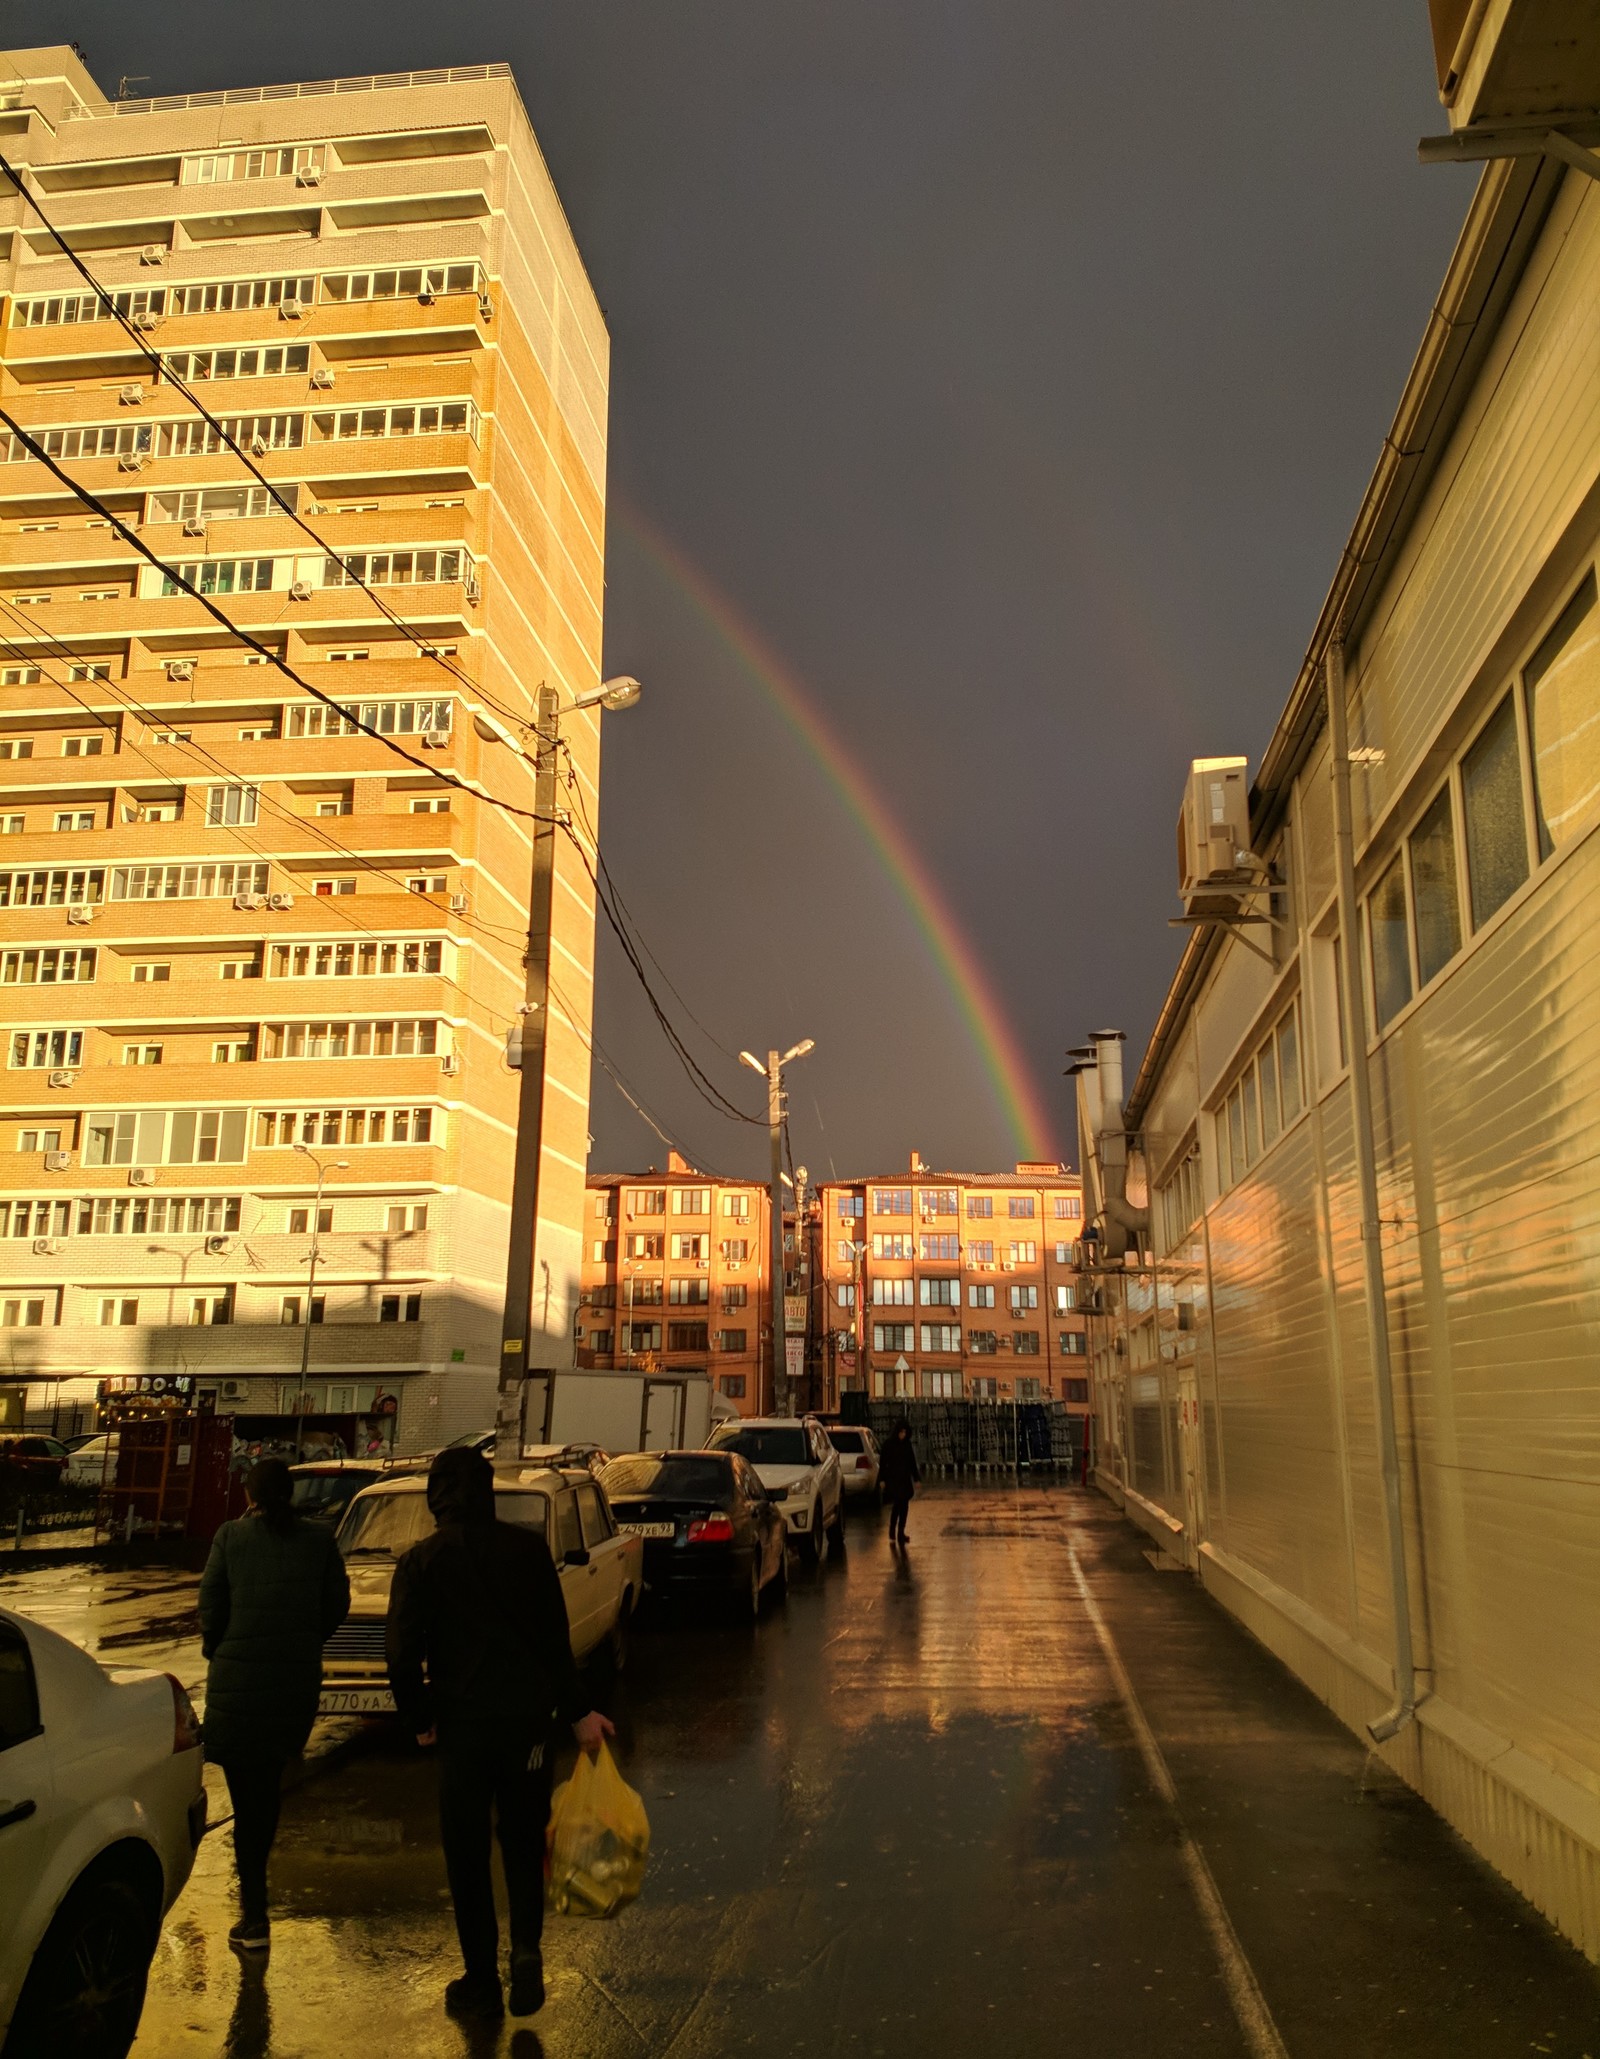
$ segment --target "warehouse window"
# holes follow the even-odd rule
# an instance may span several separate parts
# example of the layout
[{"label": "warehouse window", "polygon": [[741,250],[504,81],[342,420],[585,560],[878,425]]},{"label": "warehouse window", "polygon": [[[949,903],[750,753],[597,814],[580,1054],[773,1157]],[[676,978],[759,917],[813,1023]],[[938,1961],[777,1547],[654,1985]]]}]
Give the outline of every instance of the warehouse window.
[{"label": "warehouse window", "polygon": [[1378,1028],[1386,1027],[1411,998],[1412,990],[1403,857],[1397,855],[1383,874],[1367,902],[1368,930],[1375,1011]]},{"label": "warehouse window", "polygon": [[1419,986],[1425,987],[1460,949],[1461,930],[1451,790],[1443,788],[1408,839]]},{"label": "warehouse window", "polygon": [[1600,611],[1596,607],[1596,576],[1592,569],[1523,672],[1533,759],[1536,822],[1540,857],[1547,858],[1590,820],[1600,799]]},{"label": "warehouse window", "polygon": [[1470,904],[1474,928],[1481,927],[1527,879],[1529,864],[1515,708],[1512,696],[1506,695],[1461,763]]}]

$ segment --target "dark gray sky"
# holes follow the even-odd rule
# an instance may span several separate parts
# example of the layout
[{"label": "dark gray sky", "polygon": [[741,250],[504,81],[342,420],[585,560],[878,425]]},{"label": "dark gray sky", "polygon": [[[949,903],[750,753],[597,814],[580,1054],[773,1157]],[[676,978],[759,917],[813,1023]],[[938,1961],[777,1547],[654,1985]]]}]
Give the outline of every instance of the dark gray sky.
[{"label": "dark gray sky", "polygon": [[[144,72],[158,92],[506,58],[513,64],[612,329],[608,665],[646,680],[647,700],[608,724],[603,826],[610,862],[646,938],[697,1017],[727,1047],[817,1039],[791,1079],[795,1147],[815,1170],[1008,1163],[1020,1148],[962,1007],[868,837],[745,660],[646,537],[661,536],[773,651],[902,825],[968,939],[1055,1126],[1050,1144],[1076,1155],[1061,1051],[1095,1025],[1121,1025],[1140,1049],[1177,956],[1173,823],[1188,757],[1261,749],[1290,684],[1470,197],[1470,172],[1416,167],[1416,137],[1438,129],[1424,0],[1094,0],[466,0],[236,0],[236,5],[13,0],[4,17],[11,44],[79,40],[103,84]],[[756,1170],[765,1140],[714,1115],[686,1085],[615,951],[602,948],[598,1036],[665,1130],[713,1167]],[[597,1070],[595,1165],[642,1165],[665,1149]],[[706,1069],[753,1110],[762,1090],[685,1022]]]}]

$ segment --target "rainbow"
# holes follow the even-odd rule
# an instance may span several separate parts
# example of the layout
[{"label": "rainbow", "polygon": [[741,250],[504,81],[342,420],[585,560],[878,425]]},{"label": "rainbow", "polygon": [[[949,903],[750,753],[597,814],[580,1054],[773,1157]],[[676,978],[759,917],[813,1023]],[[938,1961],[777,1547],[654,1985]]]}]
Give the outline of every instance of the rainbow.
[{"label": "rainbow", "polygon": [[752,679],[840,797],[914,921],[965,1026],[1020,1159],[1053,1159],[1053,1126],[1025,1054],[988,975],[921,854],[798,679],[704,573],[647,518],[612,495],[610,516],[670,580]]}]

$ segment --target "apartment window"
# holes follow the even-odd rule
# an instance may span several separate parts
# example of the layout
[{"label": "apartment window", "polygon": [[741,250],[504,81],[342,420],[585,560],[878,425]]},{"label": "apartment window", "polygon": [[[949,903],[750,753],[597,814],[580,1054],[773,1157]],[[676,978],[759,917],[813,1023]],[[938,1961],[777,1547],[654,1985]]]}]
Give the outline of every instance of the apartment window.
[{"label": "apartment window", "polygon": [[865,1207],[864,1196],[857,1194],[841,1194],[837,1199],[837,1214],[841,1219],[860,1218],[864,1215]]},{"label": "apartment window", "polygon": [[598,1239],[591,1242],[591,1260],[595,1263],[613,1263],[617,1255],[617,1247],[615,1239]]},{"label": "apartment window", "polygon": [[[0,739],[0,760],[14,761],[30,759],[34,756],[34,740],[29,738]],[[4,684],[33,683],[38,679],[38,667],[12,668],[32,672],[33,680],[14,680],[7,674],[4,679]]]},{"label": "apartment window", "polygon": [[163,1063],[164,1047],[161,1043],[139,1043],[124,1045],[122,1063],[127,1066],[159,1066]]},{"label": "apartment window", "polygon": [[853,1282],[837,1283],[833,1291],[838,1305],[842,1309],[853,1309],[856,1305],[856,1288]]},{"label": "apartment window", "polygon": [[1072,1246],[1068,1241],[1058,1241],[1053,1246],[1054,1261],[1058,1264],[1066,1264],[1072,1261]]},{"label": "apartment window", "polygon": [[290,1148],[296,1141],[312,1145],[371,1145],[443,1142],[443,1126],[435,1137],[434,1110],[430,1107],[316,1108],[305,1110],[263,1110],[257,1114],[257,1146]]},{"label": "apartment window", "polygon": [[67,1200],[55,1201],[41,1199],[36,1202],[21,1200],[14,1203],[0,1202],[0,1237],[9,1236],[19,1239],[50,1235],[64,1237],[71,1233],[73,1204]]},{"label": "apartment window", "polygon": [[[307,1305],[301,1295],[283,1296],[280,1305],[280,1324],[284,1326],[300,1326]],[[324,1323],[326,1303],[324,1295],[311,1296],[309,1307],[309,1320],[312,1325]]]},{"label": "apartment window", "polygon": [[992,1376],[968,1376],[966,1383],[967,1392],[970,1398],[991,1401],[997,1399],[998,1389],[998,1381]]},{"label": "apartment window", "polygon": [[43,1298],[17,1298],[0,1301],[0,1327],[38,1327],[45,1325],[45,1302]]},{"label": "apartment window", "polygon": [[1596,607],[1596,575],[1592,569],[1523,672],[1532,752],[1536,826],[1540,858],[1548,858],[1590,820],[1600,799],[1600,613]]},{"label": "apartment window", "polygon": [[269,970],[273,978],[363,977],[440,973],[444,963],[442,941],[418,939],[389,941],[347,939],[314,944],[273,945]]},{"label": "apartment window", "polygon": [[871,1242],[871,1254],[874,1259],[911,1260],[914,1255],[914,1240],[911,1235],[903,1233],[874,1233]]},{"label": "apartment window", "polygon": [[967,1332],[967,1347],[970,1355],[996,1355],[998,1350],[998,1337],[995,1331],[974,1329]]},{"label": "apartment window", "polygon": [[408,878],[406,883],[408,891],[417,894],[442,893],[447,889],[447,875],[428,875]]},{"label": "apartment window", "polygon": [[959,1240],[956,1234],[933,1233],[923,1235],[920,1239],[920,1255],[922,1260],[928,1262],[956,1262],[959,1258]]},{"label": "apartment window", "polygon": [[[101,661],[76,664],[69,666],[68,677],[70,682],[109,681],[113,670],[109,662]],[[97,598],[113,598],[113,595],[97,596]]]},{"label": "apartment window", "polygon": [[1052,1209],[1056,1219],[1081,1220],[1081,1197],[1077,1195],[1057,1195],[1052,1198]]},{"label": "apartment window", "polygon": [[21,814],[13,814],[0,817],[0,834],[21,834],[25,832],[26,822],[25,816]]},{"label": "apartment window", "polygon": [[81,1063],[84,1033],[80,1030],[56,1029],[18,1032],[12,1035],[10,1065],[15,1068],[75,1068]]},{"label": "apartment window", "polygon": [[724,1193],[721,1197],[721,1211],[724,1217],[742,1222],[750,1220],[751,1210],[750,1195],[743,1193]]},{"label": "apartment window", "polygon": [[17,1148],[20,1153],[52,1153],[61,1150],[63,1133],[60,1128],[37,1129],[30,1128],[19,1130]]},{"label": "apartment window", "polygon": [[668,1350],[674,1352],[706,1352],[709,1348],[708,1324],[703,1323],[679,1322],[667,1324]]},{"label": "apartment window", "polygon": [[318,800],[315,804],[314,813],[316,818],[340,818],[352,813],[352,805],[348,797],[341,796],[328,799]]},{"label": "apartment window", "polygon": [[670,1256],[675,1259],[698,1260],[707,1258],[709,1254],[709,1235],[693,1233],[675,1233],[671,1239]]},{"label": "apartment window", "polygon": [[101,589],[80,592],[78,597],[81,602],[102,602],[113,601],[120,597],[117,589]]},{"label": "apartment window", "polygon": [[1015,1386],[1016,1396],[1019,1401],[1038,1401],[1041,1397],[1041,1381],[1035,1377],[1021,1377],[1016,1380]]},{"label": "apartment window", "polygon": [[252,958],[241,960],[223,960],[218,963],[218,977],[226,980],[259,978],[261,968],[258,960]]},{"label": "apartment window", "polygon": [[242,1109],[145,1109],[90,1112],[84,1119],[84,1163],[89,1166],[242,1163],[246,1154],[246,1111]]},{"label": "apartment window", "polygon": [[402,1234],[423,1232],[428,1227],[428,1204],[423,1204],[389,1206],[386,1211],[385,1232]]},{"label": "apartment window", "polygon": [[1529,864],[1515,708],[1512,697],[1507,695],[1461,762],[1461,773],[1470,906],[1474,928],[1481,927],[1526,880]]},{"label": "apartment window", "polygon": [[871,1284],[871,1303],[876,1306],[913,1306],[916,1299],[916,1282],[910,1278],[900,1279],[874,1279]]},{"label": "apartment window", "polygon": [[978,1219],[988,1219],[993,1217],[993,1196],[986,1194],[968,1194],[966,1206],[966,1212],[969,1218]]},{"label": "apartment window", "polygon": [[146,901],[197,898],[230,898],[239,893],[267,891],[270,865],[263,863],[206,863],[115,867],[111,873],[111,900]]},{"label": "apartment window", "polygon": [[614,1329],[607,1328],[590,1331],[590,1349],[601,1355],[612,1355],[614,1340]]},{"label": "apartment window", "polygon": [[960,1303],[960,1285],[958,1279],[924,1276],[919,1283],[919,1297],[921,1306],[959,1307]]},{"label": "apartment window", "polygon": [[265,1057],[274,1060],[314,1060],[360,1057],[436,1055],[439,1049],[439,1024],[432,1018],[369,1021],[272,1023],[265,1026]]},{"label": "apartment window", "polygon": [[420,1292],[403,1295],[385,1295],[380,1298],[379,1321],[389,1323],[405,1322],[412,1323],[421,1321],[422,1297]]},{"label": "apartment window", "polygon": [[991,1265],[995,1262],[996,1248],[993,1240],[969,1240],[967,1256],[969,1264],[976,1265],[980,1264]]},{"label": "apartment window", "polygon": [[624,1205],[630,1215],[650,1217],[664,1215],[667,1197],[663,1188],[626,1190]]},{"label": "apartment window", "polygon": [[148,740],[153,744],[171,746],[186,744],[192,741],[192,733],[187,731],[173,730],[151,730],[148,734]]},{"label": "apartment window", "polygon": [[[399,297],[413,297],[425,293],[465,293],[479,290],[480,283],[477,265],[470,262],[447,266],[411,267],[323,276],[320,284],[324,301],[353,301]],[[313,282],[306,281],[307,292],[300,297],[308,300]]]},{"label": "apartment window", "polygon": [[53,827],[56,832],[68,832],[91,831],[95,828],[95,813],[91,810],[58,812],[55,816]]},{"label": "apartment window", "polygon": [[993,1308],[995,1304],[995,1288],[993,1284],[970,1283],[968,1290],[968,1305],[972,1308]]},{"label": "apartment window", "polygon": [[287,709],[286,733],[292,738],[348,736],[371,731],[380,735],[449,734],[452,704],[450,699],[372,701],[333,708],[320,703],[293,703]]},{"label": "apartment window", "polygon": [[702,1188],[677,1188],[672,1191],[672,1213],[680,1215],[699,1216],[709,1214],[709,1190]]},{"label": "apartment window", "polygon": [[1424,988],[1461,948],[1461,927],[1452,803],[1448,785],[1439,793],[1409,838],[1411,881],[1419,984]]},{"label": "apartment window", "polygon": [[[925,1369],[921,1376],[923,1397],[934,1399],[950,1399],[959,1398],[962,1392],[961,1377],[958,1371]],[[958,1343],[950,1349],[959,1349],[959,1333],[957,1333]]]},{"label": "apartment window", "polygon": [[659,1352],[662,1344],[662,1326],[659,1322],[632,1323],[625,1328],[626,1347],[629,1352],[634,1354]]},{"label": "apartment window", "polygon": [[672,1305],[681,1306],[703,1305],[709,1302],[709,1282],[705,1277],[693,1276],[673,1279],[669,1282],[668,1300]]},{"label": "apartment window", "polygon": [[133,983],[164,983],[170,981],[172,968],[169,962],[148,961],[134,963],[130,969],[130,978]]},{"label": "apartment window", "polygon": [[217,183],[285,177],[310,169],[320,169],[324,162],[324,145],[275,147],[211,153],[183,160],[182,183]]},{"label": "apartment window", "polygon": [[1011,1263],[1032,1264],[1037,1263],[1037,1243],[1033,1240],[1012,1240],[1008,1246],[1008,1256]]},{"label": "apartment window", "polygon": [[257,1056],[255,1044],[248,1040],[228,1040],[215,1042],[212,1047],[212,1063],[242,1063],[253,1062]]},{"label": "apartment window", "polygon": [[330,650],[326,653],[328,662],[362,662],[370,660],[370,651],[364,648],[359,649],[346,649]]},{"label": "apartment window", "polygon": [[232,1306],[231,1290],[191,1297],[189,1308],[189,1326],[225,1326],[231,1322]]},{"label": "apartment window", "polygon": [[8,951],[0,956],[0,984],[46,984],[92,982],[96,978],[97,952],[93,949],[46,948]]},{"label": "apartment window", "polygon": [[1070,1284],[1060,1283],[1054,1287],[1054,1307],[1058,1314],[1070,1312],[1076,1307],[1076,1288]]},{"label": "apartment window", "polygon": [[271,725],[254,725],[239,729],[236,736],[240,742],[257,742],[274,740],[278,734],[276,728]]},{"label": "apartment window", "polygon": [[231,785],[211,787],[208,792],[206,821],[209,826],[248,826],[257,823],[259,790],[256,786]]},{"label": "apartment window", "polygon": [[1009,1291],[1009,1306],[1013,1315],[1038,1308],[1038,1288],[1034,1285],[1012,1285]]},{"label": "apartment window", "polygon": [[725,1328],[716,1332],[716,1348],[721,1353],[743,1354],[747,1349],[748,1333],[746,1329],[738,1328],[731,1329]]},{"label": "apartment window", "polygon": [[[318,412],[311,418],[318,434],[327,441],[372,438],[390,439],[413,435],[477,433],[477,412],[471,401],[462,400]],[[463,554],[457,551],[439,552],[415,552],[417,559],[449,558],[458,565]],[[387,556],[374,554],[367,561],[373,564],[387,563]],[[459,571],[439,572],[440,579],[458,578]],[[412,573],[395,573],[396,579],[413,577]],[[434,573],[418,573],[416,578],[433,578]],[[358,561],[344,558],[346,564]]]},{"label": "apartment window", "polygon": [[[41,677],[41,668],[36,665],[13,665],[0,669],[0,685],[16,686],[37,684]],[[16,749],[16,740],[9,740],[5,745],[0,745],[0,756],[31,756],[32,749],[31,740],[23,740],[26,744],[26,749]]]},{"label": "apartment window", "polygon": [[351,876],[329,878],[313,880],[313,895],[319,897],[335,897],[355,894],[357,881]]},{"label": "apartment window", "polygon": [[1089,1384],[1086,1378],[1067,1378],[1062,1383],[1063,1399],[1070,1403],[1086,1404],[1089,1399]]},{"label": "apartment window", "polygon": [[1021,1195],[1008,1196],[1008,1213],[1011,1219],[1032,1219],[1035,1215],[1035,1200],[1033,1196]]},{"label": "apartment window", "polygon": [[940,1189],[923,1189],[920,1194],[920,1203],[923,1215],[955,1215],[958,1211],[958,1197],[954,1190]]},{"label": "apartment window", "polygon": [[961,1330],[959,1324],[925,1323],[920,1326],[922,1352],[935,1353],[959,1353],[961,1346]]},{"label": "apartment window", "polygon": [[[1292,1005],[1275,1030],[1277,1053],[1277,1072],[1281,1096],[1283,1122],[1286,1127],[1299,1115],[1303,1104],[1298,1043],[1296,1008]],[[1198,1164],[1195,1176],[1198,1195]]]},{"label": "apartment window", "polygon": [[1012,1332],[1012,1350],[1019,1355],[1038,1355],[1040,1350],[1040,1337],[1038,1331],[1029,1330]]},{"label": "apartment window", "polygon": [[745,1398],[747,1384],[745,1374],[737,1375],[720,1375],[718,1381],[719,1391],[729,1399],[741,1400]]},{"label": "apartment window", "polygon": [[62,756],[69,758],[79,758],[97,756],[103,753],[105,740],[102,734],[67,736],[63,741]]},{"label": "apartment window", "polygon": [[125,1235],[237,1232],[241,1224],[242,1196],[189,1196],[157,1194],[145,1196],[113,1196],[79,1200],[76,1228],[77,1235]]},{"label": "apartment window", "polygon": [[660,1260],[664,1255],[664,1236],[660,1233],[630,1233],[626,1241],[628,1258],[638,1260]]},{"label": "apartment window", "polygon": [[1086,1356],[1086,1337],[1082,1331],[1062,1331],[1059,1336],[1059,1349],[1062,1354],[1070,1356]]},{"label": "apartment window", "polygon": [[[287,1225],[289,1235],[304,1235],[309,1233],[312,1217],[312,1209],[305,1207],[295,1207],[288,1210]],[[316,1210],[316,1227],[318,1235],[333,1229],[334,1211],[332,1205],[324,1205]]]},{"label": "apartment window", "polygon": [[136,819],[142,823],[175,822],[180,818],[180,804],[174,801],[136,803]]},{"label": "apartment window", "polygon": [[163,574],[159,597],[174,597],[191,589],[202,595],[223,595],[270,591],[272,586],[273,562],[271,558],[233,560],[219,559],[180,563],[173,574]]},{"label": "apartment window", "polygon": [[659,1277],[644,1279],[635,1277],[628,1280],[626,1286],[626,1303],[631,1308],[637,1306],[662,1306],[664,1302],[664,1283]]},{"label": "apartment window", "polygon": [[1385,1027],[1411,998],[1411,974],[1405,898],[1404,860],[1398,854],[1387,868],[1367,900],[1368,928],[1375,1011],[1378,1029]]},{"label": "apartment window", "polygon": [[743,1263],[748,1261],[750,1254],[750,1244],[747,1238],[729,1238],[722,1241],[721,1250],[724,1260],[730,1263]]},{"label": "apartment window", "polygon": [[913,1325],[892,1323],[884,1324],[874,1323],[872,1333],[874,1350],[882,1352],[904,1352],[914,1349]]},{"label": "apartment window", "polygon": [[872,1196],[872,1212],[876,1215],[910,1215],[912,1211],[912,1192],[910,1188],[874,1189]]},{"label": "apartment window", "polygon": [[137,1297],[113,1297],[100,1299],[99,1308],[99,1324],[103,1327],[136,1326],[138,1319],[139,1303]]},{"label": "apartment window", "polygon": [[451,812],[451,803],[448,797],[415,799],[410,802],[410,812],[415,815],[443,815]]}]

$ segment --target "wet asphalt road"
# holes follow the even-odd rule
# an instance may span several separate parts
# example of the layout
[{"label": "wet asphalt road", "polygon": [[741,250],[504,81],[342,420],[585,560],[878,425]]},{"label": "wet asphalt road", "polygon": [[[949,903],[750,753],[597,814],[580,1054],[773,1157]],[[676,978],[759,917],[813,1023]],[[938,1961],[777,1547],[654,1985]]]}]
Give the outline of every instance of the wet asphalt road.
[{"label": "wet asphalt road", "polygon": [[[652,1866],[643,1898],[608,1925],[552,1918],[545,1938],[551,2000],[533,2023],[474,2033],[442,2016],[439,1992],[456,1967],[427,1760],[382,1726],[322,1725],[286,1809],[274,1867],[274,1949],[264,1973],[240,1967],[223,1940],[233,1914],[230,1840],[214,1829],[163,1935],[135,2054],[309,2059],[353,2053],[708,2059],[734,2054],[957,2055],[1068,2050],[1084,2059],[1289,2053],[1293,2059],[1542,2053],[1600,2059],[1600,1982],[1585,1964],[1187,1579],[1151,1570],[1138,1535],[1094,1495],[1070,1490],[935,1488],[914,1505],[910,1551],[891,1555],[880,1520],[854,1521],[843,1559],[792,1577],[789,1602],[752,1631],[703,1621],[660,1622],[641,1633],[626,1675],[603,1699],[620,1724],[619,1757],[653,1820]],[[0,1594],[117,1659],[202,1676],[188,1624],[193,1582],[59,1569]]]}]

